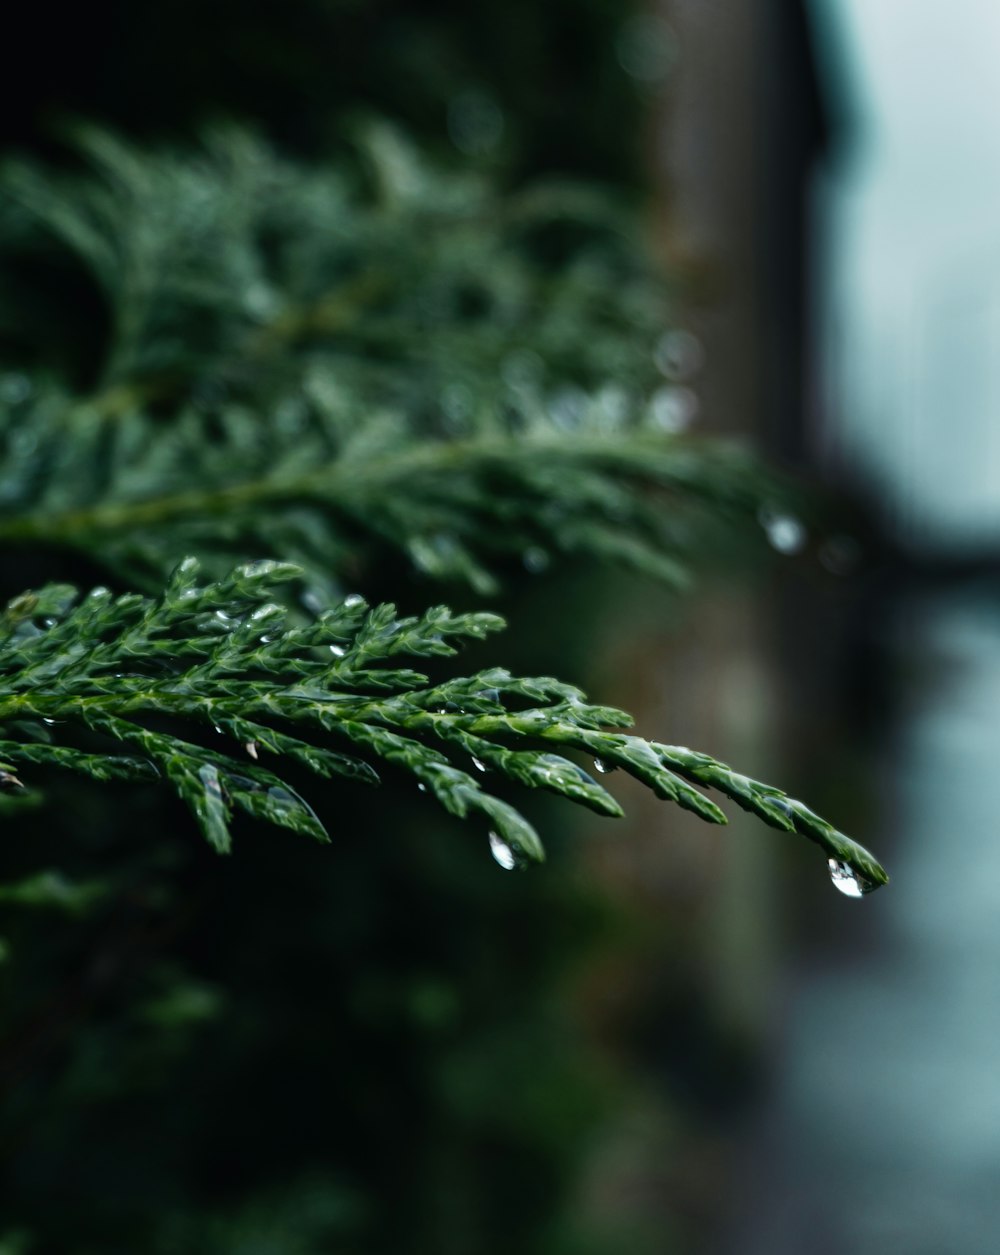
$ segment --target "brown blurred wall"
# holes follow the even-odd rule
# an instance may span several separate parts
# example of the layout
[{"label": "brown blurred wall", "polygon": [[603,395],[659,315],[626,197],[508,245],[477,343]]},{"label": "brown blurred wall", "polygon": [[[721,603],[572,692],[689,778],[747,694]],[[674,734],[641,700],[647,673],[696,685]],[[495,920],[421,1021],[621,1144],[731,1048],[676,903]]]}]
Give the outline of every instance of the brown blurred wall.
[{"label": "brown blurred wall", "polygon": [[[828,143],[829,131],[805,6],[792,0],[661,0],[655,11],[671,26],[679,56],[658,108],[649,147],[662,205],[657,225],[668,264],[682,286],[682,321],[702,342],[705,364],[692,385],[699,399],[698,430],[741,437],[784,466],[807,468],[810,462],[812,335],[810,173]],[[596,870],[646,923],[642,953],[594,974],[587,996],[610,1041],[632,1034],[630,1046],[618,1046],[649,1083],[595,1165],[591,1205],[634,1225],[638,1251],[707,1250],[745,1098],[752,1091],[756,1062],[771,1026],[781,958],[781,891],[788,840],[737,813],[727,829],[716,829],[623,787],[631,831],[595,847]],[[795,593],[779,572],[761,582],[719,581],[695,598],[679,629],[646,603],[603,664],[616,679],[616,699],[636,712],[639,730],[656,738],[696,746],[763,778],[790,785],[786,747],[804,691],[783,639],[784,610]],[[624,675],[634,676],[634,691],[620,691]]]}]

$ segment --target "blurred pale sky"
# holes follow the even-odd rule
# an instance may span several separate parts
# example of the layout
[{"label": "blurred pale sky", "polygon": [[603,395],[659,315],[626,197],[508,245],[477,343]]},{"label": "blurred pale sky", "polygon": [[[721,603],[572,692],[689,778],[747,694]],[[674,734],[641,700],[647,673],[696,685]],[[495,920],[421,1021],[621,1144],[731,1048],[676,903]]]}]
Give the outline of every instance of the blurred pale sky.
[{"label": "blurred pale sky", "polygon": [[830,295],[827,370],[832,389],[834,421],[825,441],[830,454],[859,461],[881,481],[896,534],[911,543],[957,547],[1000,543],[1000,21],[1000,6],[992,0],[815,0],[820,56],[827,55],[832,89],[846,95],[856,128],[847,158],[821,186],[829,226],[826,265]]}]

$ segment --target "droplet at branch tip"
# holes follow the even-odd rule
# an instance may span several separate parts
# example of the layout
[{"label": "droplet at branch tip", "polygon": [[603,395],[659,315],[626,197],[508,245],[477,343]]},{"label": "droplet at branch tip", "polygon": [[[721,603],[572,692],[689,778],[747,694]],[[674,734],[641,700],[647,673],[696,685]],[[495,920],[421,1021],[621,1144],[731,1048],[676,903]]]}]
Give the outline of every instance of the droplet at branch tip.
[{"label": "droplet at branch tip", "polygon": [[515,849],[500,837],[496,832],[491,830],[489,834],[489,845],[492,856],[498,865],[505,870],[514,870],[523,868],[524,862]]},{"label": "droplet at branch tip", "polygon": [[865,877],[862,873],[840,860],[829,858],[828,865],[831,881],[835,888],[844,895],[853,898],[860,898],[874,891],[880,887],[880,882]]}]

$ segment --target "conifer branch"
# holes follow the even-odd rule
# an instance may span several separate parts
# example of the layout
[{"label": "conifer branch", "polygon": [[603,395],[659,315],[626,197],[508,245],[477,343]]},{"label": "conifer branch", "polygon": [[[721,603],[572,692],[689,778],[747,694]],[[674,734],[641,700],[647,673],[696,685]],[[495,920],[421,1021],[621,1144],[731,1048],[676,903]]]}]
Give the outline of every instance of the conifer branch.
[{"label": "conifer branch", "polygon": [[[511,558],[544,561],[553,555],[584,554],[629,566],[673,584],[685,584],[693,554],[741,523],[756,531],[756,514],[765,491],[750,459],[736,450],[647,433],[623,438],[587,432],[570,441],[552,430],[458,441],[427,440],[337,454],[319,432],[296,445],[293,459],[275,449],[268,465],[248,464],[234,445],[221,449],[217,472],[192,460],[207,438],[192,425],[188,440],[173,442],[172,456],[192,468],[191,485],[175,487],[163,460],[162,438],[132,439],[135,459],[107,467],[89,500],[81,489],[87,473],[87,457],[77,458],[72,491],[67,482],[71,467],[61,460],[46,483],[24,479],[24,493],[38,496],[33,506],[23,499],[0,508],[0,541],[10,544],[60,546],[98,557],[110,567],[155,585],[185,544],[205,553],[242,551],[294,556],[314,570],[343,570],[361,554],[389,545],[406,553],[425,574],[468,582],[480,593],[496,591],[495,564]],[[304,450],[315,453],[312,466],[302,466]],[[38,424],[39,448],[47,434]]]},{"label": "conifer branch", "polygon": [[[9,340],[22,360],[41,359],[46,369],[0,381],[0,539],[11,544],[61,546],[82,551],[127,581],[155,592],[183,552],[198,552],[221,575],[238,556],[291,558],[331,591],[350,583],[388,547],[406,554],[418,571],[491,593],[511,559],[537,566],[558,553],[600,558],[678,584],[726,535],[759,535],[758,513],[789,490],[741,451],[685,436],[683,372],[669,352],[667,291],[653,276],[633,224],[601,195],[563,183],[501,195],[481,177],[437,169],[387,127],[370,127],[358,141],[358,159],[318,171],[286,163],[243,132],[215,132],[196,155],[142,152],[101,132],[80,132],[90,173],[58,176],[28,165],[8,165],[0,192],[0,362]],[[19,286],[21,270],[5,264],[34,248],[74,259],[108,312],[102,365],[90,390],[76,382],[91,366],[55,352],[63,305],[44,301],[45,285]]]},{"label": "conifer branch", "polygon": [[[515,677],[501,667],[434,682],[426,674],[398,665],[399,660],[453,657],[462,641],[484,638],[504,625],[495,614],[454,614],[440,605],[417,617],[399,617],[391,604],[372,607],[352,596],[307,622],[297,622],[271,596],[301,573],[291,564],[264,560],[237,568],[221,581],[199,582],[198,562],[186,558],[157,599],[96,589],[80,600],[69,586],[54,585],[16,597],[0,617],[0,761],[10,790],[21,786],[13,771],[26,767],[65,767],[103,780],[164,778],[190,807],[206,839],[221,853],[231,849],[230,821],[235,810],[326,842],[323,821],[285,779],[261,765],[264,758],[293,761],[320,775],[377,784],[379,761],[402,768],[454,816],[484,815],[499,862],[511,866],[545,857],[539,835],[514,806],[484,788],[484,775],[559,794],[602,815],[618,816],[622,809],[604,787],[564,753],[580,750],[599,761],[599,771],[618,766],[657,794],[716,824],[726,817],[694,784],[716,788],[773,826],[808,836],[872,887],[885,882],[885,872],[869,853],[781,792],[738,775],[710,757],[613,731],[632,722],[621,710],[588,703],[581,691],[556,679]],[[185,735],[147,726],[165,719],[185,726]],[[207,733],[227,737],[225,750],[199,743]],[[108,749],[67,743],[96,737]]]}]

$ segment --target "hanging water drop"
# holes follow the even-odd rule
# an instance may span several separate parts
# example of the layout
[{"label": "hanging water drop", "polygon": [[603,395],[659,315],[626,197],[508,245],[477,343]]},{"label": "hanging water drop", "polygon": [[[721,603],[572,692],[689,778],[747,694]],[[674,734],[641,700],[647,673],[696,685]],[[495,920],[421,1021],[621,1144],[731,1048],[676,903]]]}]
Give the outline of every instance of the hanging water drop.
[{"label": "hanging water drop", "polygon": [[521,866],[521,861],[514,849],[494,831],[490,830],[489,835],[489,843],[492,856],[499,866],[505,870],[514,870]]},{"label": "hanging water drop", "polygon": [[345,598],[343,602],[344,607],[352,608],[364,604],[364,599],[360,594],[352,593]]},{"label": "hanging water drop", "polygon": [[328,600],[315,589],[311,588],[303,592],[300,600],[306,609],[318,617],[324,613],[329,607]]},{"label": "hanging water drop", "polygon": [[662,374],[673,381],[684,382],[697,374],[704,362],[705,353],[701,341],[690,331],[680,328],[676,328],[665,333],[661,338],[653,355],[655,364]]},{"label": "hanging water drop", "polygon": [[346,651],[344,647],[336,644],[332,644],[328,646],[330,651],[335,657],[343,657]]},{"label": "hanging water drop", "polygon": [[807,541],[807,531],[802,522],[792,515],[764,508],[759,515],[759,521],[764,530],[771,547],[782,554],[791,556],[801,552]]},{"label": "hanging water drop", "polygon": [[596,771],[601,774],[607,774],[617,770],[617,766],[613,764],[609,764],[599,758],[595,757],[594,762],[594,766]]},{"label": "hanging water drop", "polygon": [[673,385],[658,388],[649,401],[649,420],[654,427],[661,431],[671,434],[679,434],[685,432],[692,424],[697,417],[699,405],[698,397],[690,388]]},{"label": "hanging water drop", "polygon": [[845,862],[831,858],[828,863],[832,884],[844,895],[853,898],[859,898],[879,887],[875,883],[862,876]]},{"label": "hanging water drop", "polygon": [[476,770],[485,773],[487,770],[487,766],[477,757],[473,755],[471,758],[472,764]]},{"label": "hanging water drop", "polygon": [[251,740],[246,743],[244,748],[248,755],[256,761],[259,757],[256,742]]}]

